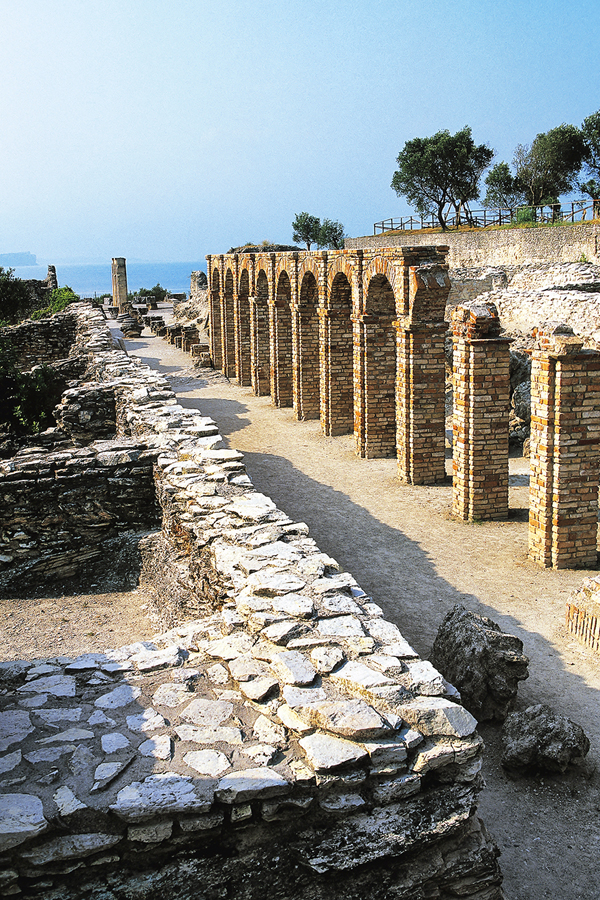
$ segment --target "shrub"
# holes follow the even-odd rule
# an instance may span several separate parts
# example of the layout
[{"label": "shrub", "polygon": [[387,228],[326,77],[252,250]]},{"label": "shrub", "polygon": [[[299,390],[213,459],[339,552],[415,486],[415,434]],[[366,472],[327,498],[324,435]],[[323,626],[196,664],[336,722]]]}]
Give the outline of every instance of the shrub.
[{"label": "shrub", "polygon": [[50,296],[50,301],[47,307],[43,309],[37,310],[30,315],[32,319],[37,320],[54,314],[63,311],[70,303],[78,301],[81,298],[68,286],[64,286],[53,290]]},{"label": "shrub", "polygon": [[65,379],[51,367],[45,364],[37,366],[29,372],[22,372],[17,368],[15,354],[8,336],[4,335],[0,337],[0,430],[20,434],[37,434],[53,424],[52,411],[59,401],[65,386]]}]

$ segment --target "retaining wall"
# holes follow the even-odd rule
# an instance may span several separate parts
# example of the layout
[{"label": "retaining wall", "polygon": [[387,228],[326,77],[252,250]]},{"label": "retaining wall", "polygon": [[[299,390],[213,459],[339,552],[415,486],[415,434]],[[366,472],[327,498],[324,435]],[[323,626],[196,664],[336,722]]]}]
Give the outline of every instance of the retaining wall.
[{"label": "retaining wall", "polygon": [[347,573],[317,547],[305,524],[292,521],[267,497],[254,490],[239,452],[225,448],[214,421],[178,406],[162,378],[110,346],[99,314],[80,306],[80,321],[87,316],[93,379],[119,384],[118,430],[158,451],[155,471],[166,536],[188,554],[190,578],[208,562],[225,598],[210,616],[184,624],[148,642],[73,658],[1,663],[0,726],[0,895],[65,900],[88,897],[149,900],[164,893],[186,900],[199,897],[263,898],[266,892],[281,898],[348,898],[457,896],[487,900],[502,900],[496,852],[475,815],[483,747],[473,717],[456,702],[456,692],[429,663],[420,660],[399,631]]},{"label": "retaining wall", "polygon": [[452,268],[479,266],[508,266],[535,263],[575,262],[584,257],[590,262],[600,263],[600,222],[586,222],[580,224],[527,228],[510,228],[499,230],[480,230],[469,232],[447,232],[439,234],[408,232],[351,238],[345,240],[345,249],[371,249],[386,247],[443,245],[448,247],[447,263]]}]

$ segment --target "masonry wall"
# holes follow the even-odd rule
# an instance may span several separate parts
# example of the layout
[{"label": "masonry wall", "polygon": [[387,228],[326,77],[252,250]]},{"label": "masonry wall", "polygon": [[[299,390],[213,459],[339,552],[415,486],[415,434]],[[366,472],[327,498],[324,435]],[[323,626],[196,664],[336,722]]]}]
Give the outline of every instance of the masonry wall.
[{"label": "masonry wall", "polygon": [[40,363],[47,363],[68,357],[75,340],[76,330],[76,317],[68,311],[49,318],[33,321],[28,321],[13,327],[0,328],[0,340],[5,340],[14,351],[19,368],[27,370]]},{"label": "masonry wall", "polygon": [[4,777],[0,791],[0,892],[50,900],[75,900],[101,893],[105,899],[226,896],[236,900],[262,900],[266,891],[283,900],[437,896],[503,900],[495,849],[475,815],[483,750],[473,717],[456,702],[456,694],[429,662],[420,661],[397,627],[384,619],[380,607],[310,539],[307,526],[289,519],[270,499],[254,490],[239,452],[225,448],[213,420],[178,406],[162,378],[107,345],[100,320],[92,318],[96,347],[89,364],[95,380],[119,385],[118,423],[131,439],[159,451],[156,461],[157,495],[164,512],[164,536],[189,558],[190,578],[208,561],[224,592],[211,615],[181,625],[151,641],[40,665],[40,660],[0,664],[5,691],[0,706],[0,737]]},{"label": "masonry wall", "polygon": [[591,222],[571,225],[531,228],[465,232],[447,232],[439,234],[408,232],[349,238],[345,242],[345,249],[371,249],[386,247],[448,245],[447,263],[451,267],[520,265],[527,263],[575,262],[583,256],[591,262],[600,263],[600,224]]}]

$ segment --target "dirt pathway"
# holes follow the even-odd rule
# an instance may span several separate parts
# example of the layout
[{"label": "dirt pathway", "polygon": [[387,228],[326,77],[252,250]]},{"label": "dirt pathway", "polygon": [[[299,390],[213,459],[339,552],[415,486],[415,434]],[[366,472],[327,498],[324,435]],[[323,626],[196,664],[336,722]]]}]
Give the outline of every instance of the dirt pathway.
[{"label": "dirt pathway", "polygon": [[509,778],[501,768],[499,729],[487,726],[480,729],[488,746],[484,770],[487,784],[480,803],[480,814],[502,851],[501,861],[508,900],[545,900],[549,897],[588,900],[600,896],[595,870],[600,841],[600,789],[595,770],[600,739],[599,693],[600,660],[573,640],[564,629],[565,599],[589,572],[542,570],[527,559],[528,465],[521,459],[511,459],[510,500],[512,514],[509,522],[468,525],[451,520],[451,482],[437,487],[409,487],[397,482],[395,460],[361,460],[354,455],[352,436],[324,438],[317,422],[296,422],[291,409],[275,409],[268,397],[259,398],[215,372],[190,369],[190,357],[145,331],[139,341],[127,342],[128,350],[170,377],[181,405],[196,408],[213,417],[230,446],[243,451],[249,474],[257,489],[267,494],[291,517],[306,522],[319,546],[353,574],[422,656],[427,657],[441,619],[459,601],[472,610],[489,616],[505,630],[521,638],[530,661],[530,679],[520,686],[518,709],[544,701],[583,726],[593,745],[586,766],[564,777],[539,780]]}]

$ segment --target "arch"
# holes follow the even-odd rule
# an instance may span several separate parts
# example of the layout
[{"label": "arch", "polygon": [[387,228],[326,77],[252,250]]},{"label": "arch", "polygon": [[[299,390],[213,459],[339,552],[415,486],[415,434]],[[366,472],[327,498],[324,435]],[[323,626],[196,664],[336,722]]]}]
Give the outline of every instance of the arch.
[{"label": "arch", "polygon": [[271,309],[272,316],[271,325],[271,396],[275,406],[284,407],[292,406],[293,397],[292,376],[292,343],[291,284],[288,272],[284,270],[279,273],[276,284],[275,299]]},{"label": "arch", "polygon": [[215,369],[221,369],[223,363],[222,342],[220,280],[219,269],[215,266],[210,279],[210,296],[209,300],[210,306],[210,340],[211,356]]},{"label": "arch", "polygon": [[396,455],[396,332],[393,324],[395,313],[395,300],[391,284],[383,273],[373,274],[368,283],[365,299],[365,315],[357,321],[358,353],[355,390],[359,393],[358,409],[357,450],[362,457],[383,457]]},{"label": "arch", "polygon": [[267,275],[262,267],[258,272],[256,279],[256,291],[254,297],[250,297],[250,341],[251,363],[251,382],[254,393],[258,396],[268,394],[270,389],[270,359],[269,314],[268,299],[269,295]]},{"label": "arch", "polygon": [[236,341],[236,357],[235,361],[236,379],[241,386],[251,385],[250,317],[249,284],[249,272],[245,267],[240,274],[238,291],[234,302],[236,323],[235,333]]},{"label": "arch", "polygon": [[294,377],[294,407],[298,419],[311,419],[318,418],[320,414],[320,376],[319,353],[319,326],[318,305],[319,295],[317,281],[312,271],[306,271],[301,280],[295,322],[296,339],[294,344],[295,354]]},{"label": "arch", "polygon": [[333,277],[328,294],[328,307],[321,319],[321,423],[325,435],[336,435],[352,432],[354,423],[353,335],[352,315],[352,290],[350,281],[344,271],[338,271]]},{"label": "arch", "polygon": [[222,371],[228,377],[234,377],[235,373],[235,322],[234,299],[233,287],[234,283],[232,270],[229,267],[226,271],[223,286],[221,313],[222,347],[222,354],[223,358]]}]

